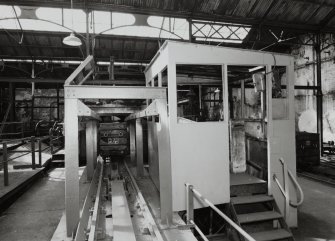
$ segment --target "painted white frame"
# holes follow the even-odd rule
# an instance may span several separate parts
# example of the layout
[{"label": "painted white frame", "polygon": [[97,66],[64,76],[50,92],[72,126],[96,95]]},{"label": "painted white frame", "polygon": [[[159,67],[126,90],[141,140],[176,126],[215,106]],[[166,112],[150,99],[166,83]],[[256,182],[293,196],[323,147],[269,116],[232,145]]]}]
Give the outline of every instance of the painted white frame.
[{"label": "painted white frame", "polygon": [[[283,156],[287,163],[290,170],[296,175],[295,139],[294,100],[294,72],[293,57],[288,55],[249,50],[185,43],[170,41],[166,41],[162,46],[147,68],[145,72],[147,86],[153,86],[155,76],[160,77],[163,70],[167,67],[168,73],[168,92],[170,139],[171,141],[171,169],[163,169],[159,166],[160,184],[162,188],[162,183],[173,182],[168,188],[172,197],[168,200],[173,203],[172,206],[173,211],[185,209],[185,199],[183,183],[176,183],[174,172],[179,173],[178,168],[186,173],[192,170],[192,166],[187,165],[181,166],[176,165],[176,159],[180,161],[179,153],[175,151],[178,140],[182,135],[177,125],[176,82],[176,64],[222,65],[224,72],[223,79],[225,80],[224,87],[224,110],[225,114],[223,122],[205,122],[183,125],[178,125],[182,128],[189,125],[204,126],[207,128],[218,128],[229,120],[228,107],[227,66],[232,65],[261,66],[265,66],[268,74],[266,75],[267,85],[267,105],[268,132],[268,192],[274,196],[280,209],[283,210],[284,201],[282,203],[280,191],[272,179],[273,173],[283,179],[282,169],[279,165],[278,157]],[[272,99],[271,66],[275,65],[287,67],[288,104],[289,112],[288,120],[272,120]],[[206,177],[198,176],[202,182],[207,182],[206,186],[202,186],[197,180],[187,180],[211,200],[213,200],[214,204],[228,202],[230,198],[229,169],[229,160],[225,160],[226,164],[224,169],[220,172],[221,182],[214,181],[216,185],[210,182],[214,176],[218,175],[216,171]],[[283,133],[288,133],[287,138],[281,138],[287,142],[284,149],[276,144],[276,133],[279,127]],[[293,226],[297,219],[296,211],[292,210],[292,214],[289,222],[289,226]],[[225,153],[229,153],[229,134],[223,144]],[[291,196],[293,200],[297,199],[292,184],[290,184],[292,192]],[[216,147],[212,146],[210,151],[216,151]],[[219,190],[218,184],[225,186]],[[226,133],[228,133],[228,124],[227,127]],[[159,165],[164,164],[159,161]],[[215,167],[219,169],[220,165]],[[193,145],[192,141],[189,145]],[[220,196],[219,200],[216,196]]]}]

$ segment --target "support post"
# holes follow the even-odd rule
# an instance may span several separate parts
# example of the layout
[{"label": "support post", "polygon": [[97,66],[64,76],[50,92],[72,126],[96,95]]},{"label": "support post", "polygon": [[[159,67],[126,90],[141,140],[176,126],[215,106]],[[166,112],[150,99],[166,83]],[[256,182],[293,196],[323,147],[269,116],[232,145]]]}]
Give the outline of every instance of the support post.
[{"label": "support post", "polygon": [[38,148],[39,158],[38,156],[39,160],[39,166],[42,167],[42,153],[41,149],[42,149],[41,139],[39,139],[38,142]]},{"label": "support post", "polygon": [[137,170],[137,176],[139,177],[143,176],[143,129],[141,119],[136,119],[136,152]]},{"label": "support post", "polygon": [[98,143],[98,122],[94,120],[93,121],[93,146],[92,144],[93,148],[93,164],[94,170],[97,166],[97,159]]},{"label": "support post", "polygon": [[132,119],[130,122],[129,120],[129,124],[130,146],[130,153],[131,163],[134,164],[135,164],[136,154],[136,138],[135,127],[135,123]]},{"label": "support post", "polygon": [[244,80],[241,80],[241,118],[244,119],[245,107],[245,84]]},{"label": "support post", "polygon": [[194,199],[192,190],[194,185],[186,184],[186,212],[187,224],[191,224],[191,220],[194,220]]},{"label": "support post", "polygon": [[169,225],[172,223],[172,213],[173,215],[172,206],[172,184],[171,161],[171,153],[169,125],[169,121],[167,113],[167,101],[162,99],[163,100],[157,100],[156,104],[159,115],[159,125],[157,128],[158,150],[159,169],[160,179],[160,193],[161,213],[161,217],[162,223]]},{"label": "support post", "polygon": [[32,163],[32,169],[35,169],[36,168],[35,163],[35,136],[32,136],[31,139],[31,147]]},{"label": "support post", "polygon": [[323,153],[323,105],[322,107],[323,102],[322,85],[321,66],[321,43],[320,34],[317,34],[316,39],[317,37],[317,42],[315,46],[316,58],[316,65],[317,71],[316,69],[317,75],[317,132],[319,133],[320,153],[321,157]]},{"label": "support post", "polygon": [[[90,50],[89,41],[90,43],[89,37],[90,39],[89,30],[89,12],[86,8],[86,39],[85,43],[86,47],[86,56],[89,56],[90,54]],[[93,15],[93,12],[92,13]]]},{"label": "support post", "polygon": [[95,124],[93,120],[89,120],[86,124],[86,155],[87,165],[86,163],[87,169],[87,180],[90,181],[91,181],[93,176],[94,170],[94,161],[95,163],[94,154],[94,126]]},{"label": "support post", "polygon": [[65,98],[64,126],[65,130],[65,196],[66,223],[67,236],[71,237],[75,231],[75,230],[79,221],[79,179],[78,175],[79,167],[79,159],[78,155],[79,151],[78,144],[79,144],[78,125],[78,119],[77,114],[78,112],[77,99],[69,99]]},{"label": "support post", "polygon": [[189,42],[192,42],[192,19],[188,19],[187,22],[188,20],[189,28]]},{"label": "support post", "polygon": [[4,186],[8,186],[9,185],[8,168],[8,160],[7,147],[7,143],[3,143],[3,161],[4,177]]}]

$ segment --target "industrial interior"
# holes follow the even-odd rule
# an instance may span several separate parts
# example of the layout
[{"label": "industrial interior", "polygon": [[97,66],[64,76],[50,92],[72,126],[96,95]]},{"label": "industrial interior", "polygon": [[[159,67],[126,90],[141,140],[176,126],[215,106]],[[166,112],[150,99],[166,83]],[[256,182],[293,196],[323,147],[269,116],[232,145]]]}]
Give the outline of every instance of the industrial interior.
[{"label": "industrial interior", "polygon": [[335,241],[335,50],[335,2],[331,0],[219,0],[156,1],[18,0],[0,2],[0,241],[9,241],[253,241]]}]

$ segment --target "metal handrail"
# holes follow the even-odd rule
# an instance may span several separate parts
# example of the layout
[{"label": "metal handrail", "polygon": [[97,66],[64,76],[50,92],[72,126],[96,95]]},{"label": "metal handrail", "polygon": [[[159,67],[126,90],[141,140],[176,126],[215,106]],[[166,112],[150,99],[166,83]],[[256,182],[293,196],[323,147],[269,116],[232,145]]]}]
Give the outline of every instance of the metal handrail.
[{"label": "metal handrail", "polygon": [[[64,136],[57,136],[54,138],[55,137],[51,135],[45,136],[37,138],[34,136],[23,138],[7,140],[0,141],[0,145],[2,145],[2,160],[0,160],[0,164],[3,168],[4,172],[4,185],[7,186],[9,185],[8,164],[11,161],[23,156],[31,154],[32,160],[32,166],[31,164],[32,169],[36,169],[35,157],[35,153],[38,152],[38,163],[40,168],[42,165],[42,152],[50,148],[50,151],[52,155],[63,147],[61,145],[55,152],[53,149],[53,141],[57,140],[63,137]],[[7,145],[11,143],[28,143],[30,140],[31,146],[31,150],[9,150]],[[50,139],[50,146],[46,147],[47,148],[42,149],[42,141],[46,140]],[[10,152],[11,153],[24,153],[17,156],[10,158],[9,157]],[[35,149],[36,145],[35,141],[38,145],[38,147],[39,148]]]},{"label": "metal handrail", "polygon": [[257,241],[252,237],[237,224],[226,215],[220,210],[211,202],[203,196],[195,189],[194,189],[192,185],[188,184],[184,184],[186,185],[187,209],[186,207],[187,215],[187,222],[194,225],[196,229],[200,234],[206,241],[209,239],[205,238],[207,239],[204,238],[205,236],[201,231],[195,224],[193,219],[194,207],[193,202],[193,198],[194,196],[198,198],[201,201],[206,204],[210,207],[220,216],[227,222],[237,231],[246,239],[249,241]]},{"label": "metal handrail", "polygon": [[[285,188],[282,187],[276,175],[274,173],[273,176],[273,180],[275,181],[286,200],[286,206],[290,205],[291,206],[295,208],[296,208],[302,204],[304,200],[304,194],[300,185],[289,168],[288,168],[286,163],[283,158],[279,158],[279,160],[283,167],[284,175],[284,182]],[[289,176],[298,191],[300,198],[299,202],[295,203],[291,200],[290,201],[289,193],[288,178]],[[288,211],[288,207],[284,207],[287,209]]]}]

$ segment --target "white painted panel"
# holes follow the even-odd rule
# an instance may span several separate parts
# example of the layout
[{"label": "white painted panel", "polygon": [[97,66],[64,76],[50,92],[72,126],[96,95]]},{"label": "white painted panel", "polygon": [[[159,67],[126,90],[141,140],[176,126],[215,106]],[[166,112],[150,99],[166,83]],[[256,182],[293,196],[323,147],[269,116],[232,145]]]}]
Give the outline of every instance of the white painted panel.
[{"label": "white painted panel", "polygon": [[149,167],[149,173],[152,180],[158,190],[160,186],[159,181],[159,169],[158,152],[157,131],[157,126],[156,122],[148,121],[147,125],[148,131],[148,155],[149,161],[148,159]]},{"label": "white painted panel", "polygon": [[[287,164],[288,167],[295,176],[296,174],[296,157],[295,134],[295,124],[294,101],[294,85],[293,62],[291,58],[285,65],[289,64],[287,68],[288,77],[288,96],[286,110],[285,110],[288,114],[286,118],[279,120],[275,120],[275,118],[281,117],[273,113],[283,111],[283,108],[278,109],[278,100],[271,98],[272,82],[270,81],[271,75],[267,76],[267,88],[268,96],[267,94],[268,106],[268,117],[270,117],[268,125],[269,130],[268,131],[268,156],[269,160],[268,162],[269,174],[268,179],[269,191],[274,197],[283,215],[284,214],[285,200],[277,185],[273,180],[273,174],[276,174],[282,186],[284,187],[283,174],[283,169],[282,165],[279,161],[279,158],[283,158]],[[290,227],[297,227],[297,209],[289,206],[289,216],[286,220]],[[296,202],[297,198],[297,194],[291,180],[289,180],[290,201]],[[267,65],[267,71],[269,72],[271,68]]]},{"label": "white painted panel", "polygon": [[[185,210],[185,183],[191,183],[198,191],[215,204],[226,203],[230,201],[229,166],[229,162],[228,127],[226,122],[217,123],[203,123],[181,124],[175,124],[170,126],[171,133],[172,165],[172,177],[173,211]],[[198,207],[197,202],[195,206]]]}]

